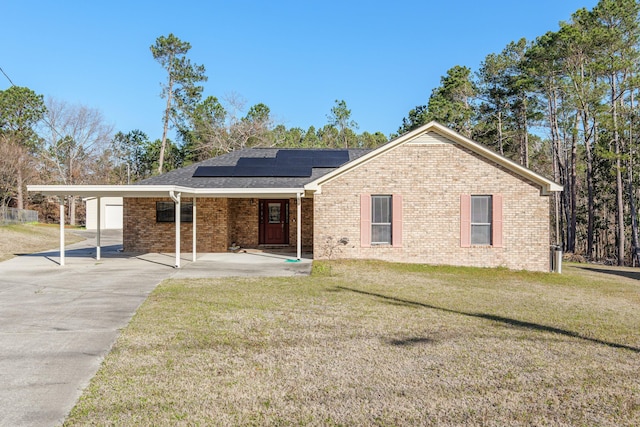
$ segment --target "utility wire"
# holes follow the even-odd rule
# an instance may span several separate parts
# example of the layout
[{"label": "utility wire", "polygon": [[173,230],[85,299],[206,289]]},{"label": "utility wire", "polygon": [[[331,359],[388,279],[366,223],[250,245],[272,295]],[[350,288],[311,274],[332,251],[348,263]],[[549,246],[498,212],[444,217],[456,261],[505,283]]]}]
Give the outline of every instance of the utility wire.
[{"label": "utility wire", "polygon": [[2,68],[1,66],[0,68],[0,72],[2,72],[2,73],[7,79],[11,84],[12,86],[16,86],[10,78],[5,72]]},{"label": "utility wire", "polygon": [[[59,131],[44,117],[41,120],[48,126],[49,126],[52,131],[60,138],[64,138],[63,137]],[[0,66],[0,71],[6,78],[9,82],[10,82],[11,86],[16,87],[16,86],[6,72]]]}]

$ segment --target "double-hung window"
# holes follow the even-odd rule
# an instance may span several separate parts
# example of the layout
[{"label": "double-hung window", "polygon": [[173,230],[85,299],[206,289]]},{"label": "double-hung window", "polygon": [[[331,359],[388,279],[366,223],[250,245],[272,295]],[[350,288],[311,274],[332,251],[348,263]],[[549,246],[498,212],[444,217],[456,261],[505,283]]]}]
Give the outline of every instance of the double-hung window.
[{"label": "double-hung window", "polygon": [[[175,202],[169,202],[157,201],[156,204],[156,222],[175,222]],[[181,203],[180,210],[181,210],[180,219],[181,222],[193,222],[193,203]]]},{"label": "double-hung window", "polygon": [[488,195],[471,195],[471,245],[492,245],[492,196]]},{"label": "double-hung window", "polygon": [[360,243],[361,247],[366,248],[373,246],[390,246],[396,248],[402,248],[403,227],[402,223],[403,213],[403,198],[401,194],[385,195],[380,195],[360,194]]},{"label": "double-hung window", "polygon": [[388,195],[371,195],[371,245],[389,244],[388,245],[392,244],[392,196]]},{"label": "double-hung window", "polygon": [[461,194],[460,229],[460,247],[489,246],[495,248],[499,248],[503,247],[503,197],[501,194],[477,195]]}]

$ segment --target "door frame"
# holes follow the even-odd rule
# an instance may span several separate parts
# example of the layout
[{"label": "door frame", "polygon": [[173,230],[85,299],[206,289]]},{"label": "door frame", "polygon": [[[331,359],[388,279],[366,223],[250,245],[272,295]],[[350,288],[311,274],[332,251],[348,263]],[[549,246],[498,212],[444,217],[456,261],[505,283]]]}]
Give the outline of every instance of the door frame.
[{"label": "door frame", "polygon": [[[290,214],[289,216],[290,203],[290,199],[259,199],[258,217],[259,237],[259,245],[290,245]],[[284,216],[283,239],[282,243],[266,243],[266,227],[268,223],[266,219],[267,212],[266,211],[268,203],[273,203],[275,202],[281,203],[284,207]]]}]

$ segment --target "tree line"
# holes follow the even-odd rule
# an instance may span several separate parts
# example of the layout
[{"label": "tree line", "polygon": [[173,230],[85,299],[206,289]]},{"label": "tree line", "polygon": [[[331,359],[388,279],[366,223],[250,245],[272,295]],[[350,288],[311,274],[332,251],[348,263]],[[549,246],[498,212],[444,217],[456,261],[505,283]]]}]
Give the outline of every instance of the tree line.
[{"label": "tree line", "polygon": [[[351,111],[344,100],[336,100],[327,117],[327,123],[317,129],[313,125],[305,130],[297,127],[289,128],[275,122],[267,105],[260,103],[246,109],[244,100],[234,94],[221,101],[215,96],[204,96],[205,67],[191,62],[186,55],[192,46],[171,34],[158,38],[150,48],[153,57],[166,71],[167,79],[163,84],[161,96],[167,101],[162,117],[162,137],[152,141],[143,130],[115,131],[107,122],[99,110],[54,99],[46,99],[27,87],[12,86],[0,92],[0,206],[14,206],[21,209],[28,207],[39,210],[44,220],[59,221],[56,202],[36,195],[26,195],[26,183],[67,184],[128,184],[199,161],[246,147],[298,147],[321,148],[352,147],[376,147],[388,141],[387,137],[380,132],[357,133],[358,125],[351,118]],[[67,223],[74,225],[83,213],[77,198],[71,197],[68,202]],[[173,141],[168,135],[172,129],[176,137]]]},{"label": "tree line", "polygon": [[474,73],[468,66],[455,65],[441,79],[441,85],[433,90],[427,104],[414,107],[403,120],[398,132],[403,133],[431,120],[436,120],[514,160],[547,176],[564,185],[564,191],[554,196],[552,210],[553,241],[559,243],[568,252],[593,260],[602,260],[620,265],[639,262],[637,211],[639,180],[637,171],[640,128],[638,103],[640,96],[639,3],[635,0],[601,0],[591,11],[583,8],[575,12],[567,22],[560,22],[560,30],[548,32],[531,41],[523,39],[509,43],[501,52],[488,54]]},{"label": "tree line", "polygon": [[[565,186],[552,200],[552,241],[577,256],[619,264],[639,262],[637,214],[639,176],[635,173],[639,149],[638,91],[640,87],[639,4],[638,0],[601,0],[592,10],[580,9],[557,29],[530,40],[522,39],[509,43],[501,52],[488,54],[475,71],[462,64],[449,69],[423,105],[414,106],[400,122],[398,136],[434,119]],[[114,132],[97,110],[44,98],[27,88],[14,86],[0,92],[0,195],[3,203],[21,207],[39,202],[28,198],[23,188],[26,182],[74,184],[102,183],[125,184],[244,147],[353,147],[374,148],[389,140],[380,132],[360,132],[345,101],[337,99],[321,127],[289,128],[275,122],[268,106],[262,103],[248,107],[237,95],[222,99],[205,95],[206,67],[190,62],[188,55],[191,45],[171,34],[157,38],[149,51],[166,73],[161,95],[166,102],[162,115],[162,138],[152,141],[141,129]]]}]

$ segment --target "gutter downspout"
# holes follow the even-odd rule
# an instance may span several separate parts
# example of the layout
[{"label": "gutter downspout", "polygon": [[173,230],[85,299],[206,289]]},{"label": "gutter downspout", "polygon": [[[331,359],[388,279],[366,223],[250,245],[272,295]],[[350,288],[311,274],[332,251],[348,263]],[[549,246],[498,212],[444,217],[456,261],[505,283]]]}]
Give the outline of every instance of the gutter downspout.
[{"label": "gutter downspout", "polygon": [[180,268],[180,220],[181,208],[180,201],[181,193],[175,193],[174,190],[170,190],[169,193],[170,198],[174,201],[175,205],[175,224],[176,228],[175,235],[175,268]]},{"label": "gutter downspout", "polygon": [[301,259],[301,224],[302,220],[301,215],[301,193],[297,193],[297,217],[296,223],[297,233],[297,260],[300,261]]},{"label": "gutter downspout", "polygon": [[196,263],[196,259],[197,255],[196,253],[197,247],[197,222],[196,217],[197,219],[196,204],[196,198],[197,197],[193,196],[193,200],[192,221],[192,262]]}]

